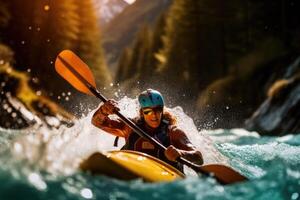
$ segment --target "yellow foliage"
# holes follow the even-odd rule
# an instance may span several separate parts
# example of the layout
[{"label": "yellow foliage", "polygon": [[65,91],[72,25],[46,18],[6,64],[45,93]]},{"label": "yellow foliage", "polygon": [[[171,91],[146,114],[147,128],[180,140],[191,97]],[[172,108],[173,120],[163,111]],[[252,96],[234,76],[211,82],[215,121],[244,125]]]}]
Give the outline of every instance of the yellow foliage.
[{"label": "yellow foliage", "polygon": [[155,59],[159,62],[159,65],[157,69],[157,72],[161,72],[163,69],[163,67],[166,62],[166,58],[163,54],[159,53],[155,53],[154,55]]},{"label": "yellow foliage", "polygon": [[32,90],[28,84],[29,78],[26,74],[15,70],[7,63],[3,65],[2,65],[0,69],[0,72],[5,72],[11,76],[19,80],[19,86],[16,93],[18,99],[20,99],[27,107],[31,108],[31,102],[37,100],[38,98],[34,91]]},{"label": "yellow foliage", "polygon": [[30,78],[26,73],[15,70],[7,63],[0,65],[0,73],[2,72],[6,73],[10,76],[17,79],[19,82],[18,87],[16,91],[16,96],[29,110],[34,111],[36,110],[32,107],[33,103],[39,101],[42,105],[46,105],[54,114],[59,114],[69,119],[73,118],[74,117],[56,104],[47,98],[46,97],[37,95],[35,91],[34,92],[28,83],[30,79]]},{"label": "yellow foliage", "polygon": [[224,78],[217,80],[208,86],[201,94],[198,98],[197,103],[197,107],[200,108],[206,107],[210,105],[214,105],[214,104],[218,103],[224,99],[224,96],[230,94],[231,92],[232,85],[233,85],[236,79],[232,76],[228,76]]},{"label": "yellow foliage", "polygon": [[282,79],[277,81],[269,88],[269,89],[267,93],[268,97],[276,97],[282,89],[286,88],[290,83],[290,80]]}]

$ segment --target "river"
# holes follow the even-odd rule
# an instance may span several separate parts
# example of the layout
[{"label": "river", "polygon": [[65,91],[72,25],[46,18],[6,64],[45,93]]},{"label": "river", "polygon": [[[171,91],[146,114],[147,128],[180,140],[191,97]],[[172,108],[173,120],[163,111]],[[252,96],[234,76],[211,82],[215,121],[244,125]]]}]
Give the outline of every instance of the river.
[{"label": "river", "polygon": [[[63,126],[58,129],[51,129],[46,126],[33,127],[22,130],[16,130],[0,129],[0,200],[21,199],[41,200],[46,199],[70,200],[81,199],[135,200],[140,199],[224,199],[289,199],[293,200],[300,199],[300,134],[296,135],[288,134],[282,137],[262,137],[257,133],[241,129],[198,130],[190,117],[186,115],[180,107],[168,108],[177,118],[178,124],[187,134],[197,148],[203,153],[205,163],[221,163],[229,165],[249,178],[247,182],[224,186],[220,185],[212,178],[197,177],[190,169],[185,169],[188,178],[168,183],[145,183],[140,180],[126,182],[102,176],[94,176],[78,171],[78,164],[90,154],[96,151],[106,151],[120,148],[124,142],[120,141],[119,147],[113,147],[114,137],[90,125],[91,114],[76,121],[74,126],[69,128]],[[137,115],[137,103],[135,99],[123,98],[119,103],[123,114],[129,117]]]}]

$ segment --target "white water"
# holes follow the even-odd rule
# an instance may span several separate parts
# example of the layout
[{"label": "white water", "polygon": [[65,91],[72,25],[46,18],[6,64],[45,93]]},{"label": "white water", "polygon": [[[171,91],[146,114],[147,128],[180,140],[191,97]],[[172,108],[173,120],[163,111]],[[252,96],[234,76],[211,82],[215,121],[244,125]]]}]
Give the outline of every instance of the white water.
[{"label": "white water", "polygon": [[[91,123],[91,118],[96,109],[87,116],[77,120],[74,126],[70,128],[65,127],[61,127],[58,129],[51,129],[51,130],[44,126],[38,128],[34,128],[24,131],[24,136],[19,137],[13,142],[12,151],[15,158],[24,159],[35,165],[52,173],[57,174],[64,174],[66,175],[74,173],[78,168],[80,162],[94,152],[99,151],[107,151],[121,148],[124,144],[124,140],[120,138],[118,147],[113,147],[113,144],[115,137],[95,127]],[[181,107],[176,107],[174,108],[167,108],[167,110],[176,116],[179,127],[184,130],[192,142],[203,154],[205,163],[226,163],[226,159],[215,149],[212,141],[207,132],[198,132],[198,131],[191,118],[185,114]],[[138,115],[138,104],[136,100],[125,97],[119,101],[119,106],[123,114],[131,119]],[[188,174],[192,174],[191,170],[187,170]]]},{"label": "white water", "polygon": [[[0,129],[0,182],[6,184],[0,184],[0,199],[30,199],[34,200],[47,199],[127,199],[186,199],[273,199],[279,200],[288,199],[299,200],[300,176],[300,139],[299,135],[288,135],[281,137],[262,137],[255,133],[241,129],[204,131],[198,132],[191,118],[185,115],[180,106],[169,110],[176,115],[180,127],[185,131],[196,147],[202,151],[206,163],[226,163],[250,179],[246,182],[225,186],[219,185],[213,178],[197,178],[189,169],[187,178],[169,183],[148,184],[137,180],[126,182],[99,176],[92,176],[77,170],[79,162],[95,151],[104,151],[113,149],[113,143],[114,137],[92,126],[90,122],[92,113],[76,122],[74,127],[68,128],[64,127],[50,130],[45,126],[23,130],[14,130]],[[124,98],[120,102],[120,106],[126,116],[133,117],[137,114],[138,107],[136,100]],[[228,160],[222,156],[226,156]]]}]

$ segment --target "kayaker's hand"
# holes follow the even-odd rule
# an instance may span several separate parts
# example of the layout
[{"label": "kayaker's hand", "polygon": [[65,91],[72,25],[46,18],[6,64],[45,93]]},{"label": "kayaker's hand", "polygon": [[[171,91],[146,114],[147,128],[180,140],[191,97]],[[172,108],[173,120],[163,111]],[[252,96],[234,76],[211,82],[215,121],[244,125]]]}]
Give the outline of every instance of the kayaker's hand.
[{"label": "kayaker's hand", "polygon": [[200,151],[196,150],[192,151],[182,151],[181,154],[182,152],[182,157],[194,163],[194,164],[201,165],[203,164],[203,157]]},{"label": "kayaker's hand", "polygon": [[164,153],[168,160],[172,161],[176,161],[177,158],[181,156],[181,154],[180,150],[176,148],[172,145],[171,145],[168,147],[167,148]]},{"label": "kayaker's hand", "polygon": [[100,110],[102,114],[108,115],[113,114],[121,109],[118,108],[118,104],[115,100],[111,99],[110,99],[104,103],[99,109]]}]

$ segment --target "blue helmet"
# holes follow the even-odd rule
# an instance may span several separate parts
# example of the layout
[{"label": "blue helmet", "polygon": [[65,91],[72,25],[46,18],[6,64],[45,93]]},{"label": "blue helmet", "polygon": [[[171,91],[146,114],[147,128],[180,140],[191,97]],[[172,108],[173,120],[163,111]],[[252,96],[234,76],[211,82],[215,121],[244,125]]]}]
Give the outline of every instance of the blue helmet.
[{"label": "blue helmet", "polygon": [[139,105],[140,103],[141,108],[150,107],[154,107],[159,106],[163,107],[164,105],[164,100],[160,92],[157,91],[152,89],[147,89],[147,90],[142,92],[138,97]]}]

